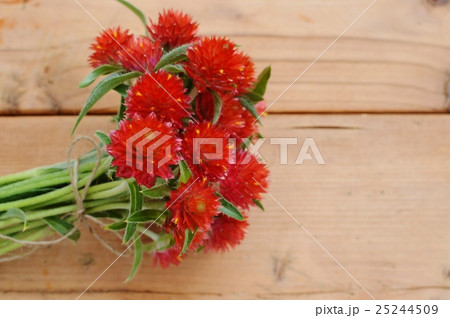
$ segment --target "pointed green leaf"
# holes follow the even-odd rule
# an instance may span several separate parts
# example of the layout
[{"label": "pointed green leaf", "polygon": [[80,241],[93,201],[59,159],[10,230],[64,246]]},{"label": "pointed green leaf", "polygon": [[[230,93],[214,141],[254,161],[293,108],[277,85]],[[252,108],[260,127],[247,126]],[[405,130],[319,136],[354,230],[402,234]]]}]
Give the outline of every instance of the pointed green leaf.
[{"label": "pointed green leaf", "polygon": [[122,4],[134,13],[141,21],[144,25],[146,31],[146,35],[148,36],[148,32],[146,19],[145,16],[142,11],[132,4],[125,0],[117,0],[118,2]]},{"label": "pointed green leaf", "polygon": [[249,91],[249,92],[243,95],[250,101],[254,103],[256,103],[264,100],[264,97],[258,94],[253,91]]},{"label": "pointed green leaf", "polygon": [[181,251],[179,255],[180,256],[182,256],[187,250],[189,246],[193,240],[194,237],[197,231],[196,229],[194,232],[192,232],[188,229],[186,229],[185,232],[185,234],[183,246]]},{"label": "pointed green leaf", "polygon": [[[55,216],[51,216],[53,217],[48,217],[43,219],[49,226],[61,235],[63,236],[70,232],[74,227],[74,225],[70,223]],[[76,230],[73,234],[68,237],[70,239],[75,242],[77,242],[80,237],[80,231]]]},{"label": "pointed green leaf", "polygon": [[180,74],[178,73],[186,74],[186,72],[182,65],[176,64],[170,64],[163,67],[161,68],[164,70],[170,73],[171,73]]},{"label": "pointed green leaf", "polygon": [[110,75],[98,83],[92,91],[89,96],[78,117],[74,126],[72,130],[72,135],[79,124],[81,120],[89,111],[94,105],[97,102],[109,91],[114,88],[123,83],[134,78],[141,76],[143,74],[140,72],[136,72],[124,73],[117,72]]},{"label": "pointed green leaf", "polygon": [[139,268],[142,261],[143,255],[143,251],[142,242],[140,238],[141,237],[136,236],[134,243],[133,241],[134,251],[134,258],[132,268],[130,273],[126,281],[130,281],[134,276]]},{"label": "pointed green leaf", "polygon": [[180,170],[180,176],[179,181],[184,184],[187,183],[192,176],[192,173],[186,162],[183,160],[181,160],[179,164]]},{"label": "pointed green leaf", "polygon": [[232,203],[225,199],[222,195],[218,194],[221,198],[220,199],[221,206],[217,209],[228,216],[237,220],[242,221],[244,220],[244,216],[241,213]]},{"label": "pointed green leaf", "polygon": [[221,114],[222,104],[222,100],[218,93],[214,91],[211,93],[213,94],[214,104],[214,113],[212,121],[213,124],[217,123]]},{"label": "pointed green leaf", "polygon": [[161,178],[157,178],[157,179],[154,186],[151,189],[145,188],[141,191],[143,195],[152,199],[162,199],[170,195],[170,189],[169,189],[167,181]]},{"label": "pointed green leaf", "polygon": [[119,221],[119,222],[112,223],[105,226],[103,227],[107,230],[110,230],[115,231],[122,230],[126,228],[127,223],[123,221]]},{"label": "pointed green leaf", "polygon": [[[130,201],[130,207],[129,214],[127,220],[136,213],[141,211],[142,209],[143,197],[140,188],[135,181],[129,183]],[[136,232],[137,227],[137,223],[127,223],[123,239],[124,244],[128,242],[133,237]]]},{"label": "pointed green leaf", "polygon": [[159,218],[163,212],[164,211],[158,210],[146,210],[148,209],[137,212],[129,217],[126,221],[128,223],[147,223],[151,221],[153,221]]},{"label": "pointed green leaf", "polygon": [[265,209],[261,202],[259,200],[255,199],[253,199],[253,201],[257,207],[258,207],[263,211],[265,211]]},{"label": "pointed green leaf", "polygon": [[98,139],[105,145],[109,145],[111,142],[110,137],[105,133],[101,131],[96,131],[95,133]]},{"label": "pointed green leaf", "polygon": [[128,212],[125,210],[108,210],[110,211],[105,211],[97,212],[90,214],[92,216],[96,218],[119,219],[117,220],[119,220],[124,218],[124,214]]},{"label": "pointed green leaf", "polygon": [[121,66],[115,65],[101,65],[95,69],[88,75],[79,83],[79,88],[83,88],[88,86],[92,84],[97,78],[103,75],[110,74],[110,73],[118,71],[123,70]]},{"label": "pointed green leaf", "polygon": [[260,73],[257,79],[257,81],[253,90],[252,91],[257,94],[261,96],[264,96],[265,92],[266,92],[267,84],[270,78],[271,74],[271,66],[268,66]]},{"label": "pointed green leaf", "polygon": [[142,192],[143,195],[149,198],[154,199],[160,200],[165,198],[169,196],[170,194],[170,190],[166,184],[165,186],[161,186],[161,187],[144,190]]},{"label": "pointed green leaf", "polygon": [[23,231],[25,231],[28,227],[29,225],[27,220],[26,215],[24,211],[18,208],[12,208],[8,210],[3,214],[0,217],[1,220],[5,219],[14,218],[21,220],[23,223]]},{"label": "pointed green leaf", "polygon": [[155,72],[164,67],[168,65],[176,63],[184,60],[187,59],[186,52],[190,44],[187,44],[180,46],[170,51],[164,55],[162,57],[155,67],[154,72],[155,70]]},{"label": "pointed green leaf", "polygon": [[259,115],[253,103],[247,99],[243,97],[240,98],[241,103],[243,106],[245,108],[257,119],[258,123],[262,124],[261,123],[259,119]]}]

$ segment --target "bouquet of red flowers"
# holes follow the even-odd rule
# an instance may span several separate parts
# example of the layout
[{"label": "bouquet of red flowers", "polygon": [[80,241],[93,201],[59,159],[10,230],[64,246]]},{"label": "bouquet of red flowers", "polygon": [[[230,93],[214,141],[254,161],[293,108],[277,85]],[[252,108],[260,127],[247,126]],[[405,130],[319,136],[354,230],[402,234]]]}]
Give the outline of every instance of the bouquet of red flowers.
[{"label": "bouquet of red flowers", "polygon": [[80,87],[88,87],[101,76],[106,75],[93,89],[77,120],[74,129],[98,100],[112,89],[122,96],[117,116],[118,128],[108,133],[96,132],[100,145],[89,138],[96,148],[76,160],[70,160],[70,148],[67,162],[0,177],[0,255],[4,261],[24,256],[16,251],[20,248],[54,244],[66,239],[79,240],[79,224],[85,224],[106,247],[120,254],[93,228],[95,223],[119,236],[126,246],[125,251],[133,247],[135,257],[130,279],[139,267],[144,252],[153,252],[154,262],[164,267],[178,263],[189,254],[204,251],[225,251],[241,242],[246,233],[248,209],[252,206],[262,207],[260,200],[268,185],[268,168],[248,150],[260,136],[258,132],[259,118],[265,110],[263,97],[270,74],[270,67],[264,69],[256,79],[253,61],[240,51],[235,43],[224,37],[202,37],[197,34],[198,25],[189,15],[173,10],[165,11],[147,25],[145,17],[136,7],[125,1],[120,1],[137,14],[146,26],[146,35],[137,36],[119,27],[104,30],[91,46],[90,65],[95,69],[80,83]]}]

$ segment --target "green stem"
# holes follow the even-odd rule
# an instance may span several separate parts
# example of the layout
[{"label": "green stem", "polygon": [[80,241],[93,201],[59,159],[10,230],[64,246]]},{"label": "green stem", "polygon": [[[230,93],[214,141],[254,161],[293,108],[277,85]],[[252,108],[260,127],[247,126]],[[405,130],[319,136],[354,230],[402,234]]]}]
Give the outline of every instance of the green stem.
[{"label": "green stem", "polygon": [[[5,235],[10,235],[19,232],[24,232],[23,229],[24,228],[23,224],[17,224],[17,225],[2,229],[0,229],[0,234]],[[27,227],[26,231],[28,231],[35,228],[47,224],[42,220],[35,220],[37,221],[29,222],[29,226]]]},{"label": "green stem", "polygon": [[[32,221],[42,219],[47,217],[60,215],[73,212],[77,210],[77,204],[72,204],[68,205],[50,209],[31,211],[26,211],[26,217],[29,222]],[[90,202],[85,202],[84,206],[87,210],[99,206],[104,205],[111,202],[111,199],[106,199],[102,200],[98,200]],[[21,220],[14,218],[8,218],[10,219],[0,220],[0,228],[6,228],[17,224],[21,224],[22,222]]]},{"label": "green stem", "polygon": [[[0,186],[2,186],[15,182],[30,178],[37,177],[51,173],[56,170],[67,169],[67,162],[61,162],[55,164],[36,168],[4,176],[0,177]],[[96,151],[92,151],[84,155],[80,160],[79,164],[80,170],[78,171],[84,171],[81,168],[83,165],[94,162],[94,166],[97,159],[97,155]],[[102,150],[102,156],[105,156],[107,154]],[[71,166],[73,166],[74,160],[71,160]]]},{"label": "green stem", "polygon": [[[67,202],[74,202],[75,197],[73,191],[72,192],[57,198],[42,203],[37,205],[30,206],[29,209],[32,210],[50,206],[60,203]],[[123,183],[122,179],[117,181],[113,181],[100,184],[89,187],[87,194],[86,200],[90,199],[89,195],[104,191],[115,188],[115,187],[119,186]],[[79,195],[81,195],[84,189],[79,189]]]},{"label": "green stem", "polygon": [[[43,226],[26,232],[20,233],[14,236],[14,238],[21,240],[32,241],[36,241],[40,239],[45,236],[48,232],[48,228],[47,226]],[[0,244],[0,255],[3,255],[19,248],[23,246],[22,244],[14,242],[9,241],[5,241]]]},{"label": "green stem", "polygon": [[[0,199],[1,199],[28,192],[34,190],[49,187],[66,183],[70,182],[70,176],[59,176],[49,175],[30,179],[12,184],[2,189],[1,188]],[[89,175],[89,173],[85,173],[80,175],[81,178],[85,177]]]},{"label": "green stem", "polygon": [[[64,187],[54,191],[33,197],[0,204],[0,211],[5,211],[11,208],[23,208],[27,207],[52,200],[67,194],[73,191],[72,185],[68,185]],[[110,165],[113,158],[107,158],[103,163],[95,174],[94,179],[106,172]],[[78,181],[78,186],[79,188],[83,187],[87,182],[91,176],[87,176]]]},{"label": "green stem", "polygon": [[108,198],[116,196],[126,192],[128,193],[128,182],[124,180],[121,180],[119,185],[114,188],[89,194],[86,196],[86,200],[95,200]]}]

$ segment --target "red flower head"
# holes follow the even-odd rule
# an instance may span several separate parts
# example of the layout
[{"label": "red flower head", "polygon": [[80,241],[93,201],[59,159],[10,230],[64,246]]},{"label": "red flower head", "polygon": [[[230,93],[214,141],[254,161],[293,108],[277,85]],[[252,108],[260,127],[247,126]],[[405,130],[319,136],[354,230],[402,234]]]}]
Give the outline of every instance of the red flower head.
[{"label": "red flower head", "polygon": [[196,34],[198,27],[198,23],[192,21],[192,17],[180,11],[169,9],[168,11],[164,10],[162,14],[159,14],[158,22],[156,23],[150,20],[150,26],[147,27],[153,39],[161,41],[162,46],[170,48],[174,48],[181,45],[190,43],[197,40],[198,38]]},{"label": "red flower head", "polygon": [[209,235],[209,240],[206,245],[206,251],[212,250],[224,252],[233,247],[239,244],[244,239],[248,225],[247,220],[241,221],[231,218],[225,215],[221,214],[220,216],[216,217],[211,227]]},{"label": "red flower head", "polygon": [[268,114],[266,112],[265,114],[267,107],[267,105],[265,101],[261,101],[259,102],[255,105],[256,111],[257,109],[258,114],[264,116]]},{"label": "red flower head", "polygon": [[131,71],[149,72],[153,71],[154,68],[161,58],[162,54],[162,49],[157,42],[153,43],[148,37],[134,37],[129,40],[126,47],[126,50],[118,50],[119,60],[124,68]]},{"label": "red flower head", "polygon": [[[254,117],[250,113],[250,112],[243,107],[238,98],[237,98],[230,94],[227,94],[222,97],[222,111],[218,121],[216,124],[222,127],[229,132],[230,137],[237,139],[238,144],[244,139],[249,137],[254,134],[257,130]],[[209,92],[205,92],[198,95],[196,99],[196,113],[200,120],[206,120],[211,121],[214,114],[214,103],[212,94]]]},{"label": "red flower head", "polygon": [[154,254],[153,262],[153,266],[157,266],[158,262],[160,264],[162,268],[168,268],[171,264],[175,265],[179,265],[181,261],[182,257],[179,256],[181,249],[177,246],[173,246],[168,249],[163,251],[156,251]]},{"label": "red flower head", "polygon": [[93,52],[89,57],[89,62],[91,67],[95,68],[101,65],[108,64],[119,64],[119,59],[118,52],[119,52],[126,48],[129,41],[133,37],[128,30],[120,31],[120,27],[112,28],[108,29],[97,36],[94,43],[90,47]]},{"label": "red flower head", "polygon": [[186,130],[184,137],[184,141],[182,144],[182,155],[189,166],[194,173],[194,175],[207,178],[211,181],[215,181],[225,176],[231,161],[234,159],[235,145],[229,141],[229,133],[222,128],[209,122],[193,123],[191,122]]},{"label": "red flower head", "polygon": [[242,53],[237,51],[235,43],[225,38],[210,37],[201,39],[199,42],[188,48],[187,53],[188,60],[184,69],[193,80],[199,92],[205,92],[208,88],[221,93],[230,92],[237,94],[245,92],[251,87],[254,80],[254,65],[250,58]]},{"label": "red flower head", "polygon": [[265,164],[261,163],[252,155],[245,151],[239,150],[236,156],[236,164],[231,165],[226,178],[220,180],[220,193],[229,201],[235,205],[244,209],[247,209],[254,204],[253,200],[260,200],[268,185],[268,180],[269,172]]},{"label": "red flower head", "polygon": [[184,117],[188,117],[191,115],[189,102],[190,98],[186,95],[182,80],[177,76],[161,70],[156,73],[150,74],[146,74],[129,90],[127,100],[126,98],[127,113],[130,117],[136,114],[146,116],[151,113],[155,113],[161,120],[173,123],[177,127],[182,127],[183,124],[181,120]]},{"label": "red flower head", "polygon": [[181,185],[178,189],[171,192],[170,199],[166,204],[167,209],[171,211],[172,215],[172,221],[180,231],[184,232],[185,228],[193,232],[197,229],[204,230],[208,230],[213,221],[213,217],[218,214],[219,199],[215,194],[214,189],[208,185],[206,179],[200,180],[196,179],[192,179],[192,181]]},{"label": "red flower head", "polygon": [[175,137],[175,133],[170,123],[161,122],[153,113],[144,118],[136,114],[129,120],[125,119],[120,122],[120,129],[110,132],[111,143],[107,146],[106,150],[114,159],[111,165],[117,167],[116,176],[127,178],[134,177],[140,185],[144,185],[150,188],[154,185],[157,176],[167,180],[174,177],[169,165],[177,165],[180,159],[177,153],[180,149],[181,140]]}]

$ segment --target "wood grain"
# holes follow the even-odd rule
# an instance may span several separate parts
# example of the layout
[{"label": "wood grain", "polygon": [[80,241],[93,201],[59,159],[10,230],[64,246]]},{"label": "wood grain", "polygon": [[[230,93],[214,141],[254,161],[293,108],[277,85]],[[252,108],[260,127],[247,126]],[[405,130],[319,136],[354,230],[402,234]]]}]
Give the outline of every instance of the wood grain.
[{"label": "wood grain", "polygon": [[[450,77],[450,4],[433,5],[434,1],[418,0],[403,0],[391,1],[379,0],[356,24],[307,71],[291,89],[272,106],[271,112],[446,112],[450,106],[448,84]],[[101,29],[73,0],[19,1],[1,0],[0,8],[0,114],[76,114],[86,99],[90,89],[78,89],[77,84],[89,71],[86,60],[89,44]],[[188,2],[169,0],[164,2],[135,0],[135,4],[154,19],[162,8],[173,7],[183,9],[191,14],[201,23],[201,34],[216,34],[228,36],[241,45],[255,60],[259,71],[268,64],[273,65],[273,80],[266,97],[270,104],[334,39],[369,5],[370,1],[300,0],[248,0],[244,5],[238,0],[223,1],[215,0]],[[105,27],[120,24],[138,33],[144,30],[133,14],[122,9],[121,5],[111,0],[79,1]],[[110,113],[115,111],[118,97],[111,94],[92,110],[98,113]]]},{"label": "wood grain", "polygon": [[[448,299],[450,295],[450,213],[450,115],[273,115],[266,118],[263,134],[268,137],[297,137],[300,141],[297,146],[290,146],[288,165],[280,165],[278,146],[266,142],[261,152],[270,166],[272,179],[270,193],[288,211],[377,299]],[[145,265],[134,281],[123,283],[130,269],[131,259],[122,258],[82,297],[86,299],[190,299],[194,298],[217,299],[368,299],[367,295],[268,195],[264,201],[266,212],[251,211],[249,236],[236,250],[222,255],[210,253],[192,256],[178,267],[165,270],[151,267],[151,256],[145,257]],[[69,242],[39,250],[36,254],[19,261],[0,264],[0,299],[74,299],[117,257],[106,251],[86,230],[77,246]],[[62,160],[70,141],[70,130],[75,120],[74,116],[36,117],[0,117],[0,175]],[[297,166],[293,164],[305,137],[313,137],[325,160],[326,165],[317,165],[313,160]],[[108,116],[89,116],[79,129],[78,134],[91,134],[98,129],[112,129]]]}]

